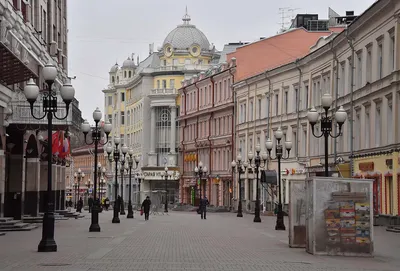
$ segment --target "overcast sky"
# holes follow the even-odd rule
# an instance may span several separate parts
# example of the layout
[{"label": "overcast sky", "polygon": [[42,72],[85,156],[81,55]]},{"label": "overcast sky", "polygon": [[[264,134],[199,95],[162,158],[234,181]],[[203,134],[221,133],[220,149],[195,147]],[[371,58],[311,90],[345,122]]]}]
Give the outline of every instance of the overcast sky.
[{"label": "overcast sky", "polygon": [[162,45],[164,37],[180,23],[186,7],[191,18],[191,23],[204,32],[210,42],[215,44],[218,50],[222,49],[223,45],[230,42],[245,41],[253,41],[265,36],[271,36],[277,33],[281,27],[282,23],[280,8],[289,8],[293,11],[286,11],[284,22],[289,23],[291,16],[297,13],[318,13],[320,19],[328,19],[328,6],[343,16],[346,10],[354,10],[358,16],[376,0],[309,0],[305,1],[291,0],[274,1],[270,0],[250,0],[244,1],[234,0],[205,0],[201,1],[177,0],[68,0],[69,75],[78,77],[73,82],[84,118],[92,121],[92,113],[97,106],[103,111],[104,100],[102,90],[108,85],[108,71],[116,61],[120,64],[133,53],[142,60],[148,56],[149,44],[154,43],[155,50]]}]

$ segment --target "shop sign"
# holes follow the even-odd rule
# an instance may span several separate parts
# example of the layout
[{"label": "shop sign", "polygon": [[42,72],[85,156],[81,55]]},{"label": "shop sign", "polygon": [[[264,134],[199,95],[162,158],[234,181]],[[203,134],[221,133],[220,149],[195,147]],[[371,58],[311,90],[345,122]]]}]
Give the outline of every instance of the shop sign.
[{"label": "shop sign", "polygon": [[362,171],[368,172],[369,171],[374,171],[374,162],[362,162],[364,163],[360,163],[359,166],[359,170]]},{"label": "shop sign", "polygon": [[[163,171],[142,171],[142,175],[145,181],[146,180],[164,180],[164,178],[165,177],[161,176],[161,172],[165,172]],[[172,172],[172,179],[176,180],[178,179],[176,175],[175,177],[176,172],[170,171],[169,170],[170,175]],[[168,180],[171,180],[171,177],[169,177]]]}]

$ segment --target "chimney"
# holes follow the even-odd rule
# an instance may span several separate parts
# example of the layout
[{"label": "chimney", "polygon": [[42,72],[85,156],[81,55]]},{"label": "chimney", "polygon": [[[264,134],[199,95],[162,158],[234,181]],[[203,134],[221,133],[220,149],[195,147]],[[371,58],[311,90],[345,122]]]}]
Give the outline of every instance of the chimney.
[{"label": "chimney", "polygon": [[149,44],[149,55],[153,54],[154,50],[154,43],[150,43],[152,44]]}]

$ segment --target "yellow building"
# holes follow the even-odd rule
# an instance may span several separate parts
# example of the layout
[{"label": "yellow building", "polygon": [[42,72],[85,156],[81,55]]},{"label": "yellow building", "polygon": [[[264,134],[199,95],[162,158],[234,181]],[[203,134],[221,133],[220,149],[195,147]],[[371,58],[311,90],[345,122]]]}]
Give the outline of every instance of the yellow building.
[{"label": "yellow building", "polygon": [[374,152],[361,155],[354,156],[354,177],[359,178],[373,179],[373,191],[374,213],[379,214],[400,215],[399,211],[400,209],[400,149],[394,149],[386,151]]},{"label": "yellow building", "polygon": [[[113,131],[112,138],[117,135],[121,137],[121,142],[134,150],[134,155],[141,157],[138,169],[134,171],[135,177],[133,191],[137,193],[139,181],[141,196],[156,190],[165,190],[165,182],[161,177],[161,173],[166,165],[171,174],[168,186],[169,201],[173,202],[178,199],[179,176],[178,157],[178,147],[180,143],[179,134],[179,123],[176,119],[179,115],[180,98],[177,91],[181,86],[182,81],[210,68],[218,62],[220,55],[210,43],[204,33],[191,23],[191,18],[186,12],[181,23],[167,35],[162,45],[155,52],[152,44],[149,48],[149,56],[141,62],[138,58],[135,63],[133,55],[125,60],[121,67],[117,64],[113,65],[109,73],[110,77],[110,85],[103,91],[105,96],[105,118],[110,120],[113,124]],[[108,170],[112,171],[114,167],[110,165]],[[124,193],[123,197],[127,199],[128,195]]]}]

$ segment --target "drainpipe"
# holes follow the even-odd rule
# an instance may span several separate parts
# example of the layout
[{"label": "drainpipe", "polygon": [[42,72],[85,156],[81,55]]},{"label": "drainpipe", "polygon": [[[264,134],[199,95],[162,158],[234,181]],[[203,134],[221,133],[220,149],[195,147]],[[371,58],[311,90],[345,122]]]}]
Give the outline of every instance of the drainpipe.
[{"label": "drainpipe", "polygon": [[[212,127],[211,123],[213,119],[214,115],[214,113],[212,110],[210,115],[209,122],[209,131],[207,139],[208,140],[209,148],[209,172],[210,176],[213,170],[213,157],[212,155],[213,147],[210,139],[211,135],[211,127]],[[213,77],[211,74],[210,78],[212,90],[211,92],[212,96],[211,98],[212,104],[211,108],[213,111],[215,102],[214,95],[215,87],[214,89],[215,80],[214,82]],[[217,195],[217,202],[215,203],[216,205],[219,201],[219,195]],[[210,184],[210,189],[209,194],[211,194],[211,186]]]},{"label": "drainpipe", "polygon": [[296,148],[295,152],[296,158],[298,161],[299,155],[299,147],[300,129],[300,96],[301,92],[302,76],[302,71],[299,65],[300,60],[298,59],[296,59],[295,63],[297,68],[299,72],[298,92],[298,98],[296,102],[297,104],[297,127]]},{"label": "drainpipe", "polygon": [[354,78],[354,60],[355,50],[353,44],[352,38],[348,35],[348,29],[346,29],[346,33],[347,41],[352,52],[351,61],[351,65],[350,63],[351,68],[351,72],[350,99],[350,120],[348,121],[351,121],[350,132],[351,141],[350,148],[350,173],[352,177],[354,174],[354,164],[353,157],[354,153],[353,132],[354,121],[353,119],[354,115],[353,111],[354,101],[354,82],[353,84]]},{"label": "drainpipe", "polygon": [[[339,96],[338,92],[339,74],[338,76],[339,68],[339,60],[338,60],[336,51],[333,48],[333,42],[330,43],[331,47],[330,49],[333,54],[333,58],[336,63],[336,67],[335,86],[335,113],[338,109],[338,100]],[[336,163],[337,159],[337,139],[335,139],[334,142],[334,163]],[[334,134],[336,137],[337,133],[337,131],[335,128],[334,130]]]},{"label": "drainpipe", "polygon": [[[232,74],[232,69],[236,67],[236,59],[232,61],[232,67],[229,68],[229,73],[231,76],[231,85],[229,90],[231,91],[232,95],[233,108],[232,111],[232,120],[231,125],[232,129],[231,133],[231,157],[232,161],[236,160],[235,157],[236,137],[236,121],[235,119],[237,107],[236,106],[236,100],[233,91],[233,87],[235,78],[233,72]],[[232,183],[232,189],[234,186],[234,181],[233,183],[234,178],[234,174],[233,169],[231,173]],[[232,194],[235,195],[235,193]]]}]

